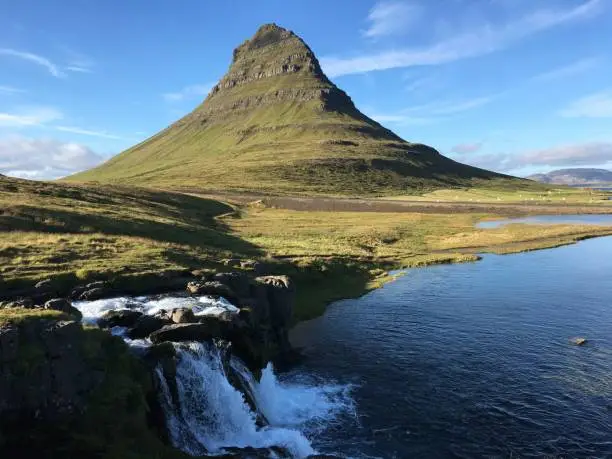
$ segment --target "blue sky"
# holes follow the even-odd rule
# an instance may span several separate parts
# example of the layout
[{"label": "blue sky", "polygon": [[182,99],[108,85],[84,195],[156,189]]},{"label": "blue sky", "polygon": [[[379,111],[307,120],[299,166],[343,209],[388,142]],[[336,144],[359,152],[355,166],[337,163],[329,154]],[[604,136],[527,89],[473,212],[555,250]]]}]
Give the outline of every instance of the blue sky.
[{"label": "blue sky", "polygon": [[410,141],[425,143],[462,162],[520,175],[562,167],[591,166],[612,168],[612,0],[301,0],[297,1],[119,0],[0,0],[0,173],[30,178],[56,178],[94,165],[157,132],[198,105],[215,82],[227,71],[233,49],[264,23],[274,22],[297,33],[311,46],[331,80],[348,92],[360,109]]}]

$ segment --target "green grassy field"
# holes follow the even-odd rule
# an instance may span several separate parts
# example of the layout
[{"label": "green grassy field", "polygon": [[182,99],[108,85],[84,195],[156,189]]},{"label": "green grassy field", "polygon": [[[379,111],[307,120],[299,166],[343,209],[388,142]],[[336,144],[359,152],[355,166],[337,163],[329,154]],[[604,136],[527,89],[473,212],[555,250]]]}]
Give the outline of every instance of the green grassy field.
[{"label": "green grassy field", "polygon": [[[393,269],[440,263],[475,261],[482,252],[507,253],[561,245],[589,237],[611,234],[611,228],[577,225],[554,225],[550,226],[510,225],[495,229],[476,229],[478,220],[505,217],[507,213],[487,212],[487,205],[474,212],[447,214],[434,210],[427,212],[375,212],[335,211],[333,206],[318,210],[301,211],[267,207],[260,202],[249,204],[228,204],[215,200],[175,193],[136,188],[100,186],[76,186],[0,178],[0,287],[5,291],[30,286],[43,279],[52,278],[70,285],[93,280],[115,278],[129,282],[150,282],[149,276],[165,272],[184,271],[209,267],[220,269],[225,258],[266,259],[277,273],[287,273],[296,278],[300,292],[296,314],[298,320],[313,317],[321,313],[331,300],[359,295],[389,280],[386,272]],[[589,203],[590,195],[574,195],[575,203]],[[510,207],[503,211],[511,214],[517,210]]]},{"label": "green grassy field", "polygon": [[419,195],[405,196],[392,196],[383,198],[386,200],[411,201],[467,202],[480,203],[521,203],[539,205],[544,205],[553,203],[560,204],[603,205],[612,206],[612,201],[608,199],[611,195],[608,193],[595,190],[577,188],[549,186],[541,189],[521,190],[481,188],[461,189],[441,189]]}]

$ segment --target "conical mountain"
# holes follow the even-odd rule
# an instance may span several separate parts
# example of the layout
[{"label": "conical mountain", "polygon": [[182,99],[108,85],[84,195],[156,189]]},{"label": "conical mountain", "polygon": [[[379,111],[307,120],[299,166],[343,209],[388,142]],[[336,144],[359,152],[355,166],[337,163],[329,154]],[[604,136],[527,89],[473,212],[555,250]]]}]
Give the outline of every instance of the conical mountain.
[{"label": "conical mountain", "polygon": [[68,178],[75,181],[97,181],[167,187],[290,193],[368,194],[375,193],[388,194],[450,186],[469,186],[493,179],[505,181],[505,176],[460,164],[441,155],[431,147],[407,142],[360,112],[346,93],[333,84],[324,74],[312,50],[294,33],[274,24],[261,26],[252,38],[235,49],[229,71],[195,110],[159,133],[93,169]]}]

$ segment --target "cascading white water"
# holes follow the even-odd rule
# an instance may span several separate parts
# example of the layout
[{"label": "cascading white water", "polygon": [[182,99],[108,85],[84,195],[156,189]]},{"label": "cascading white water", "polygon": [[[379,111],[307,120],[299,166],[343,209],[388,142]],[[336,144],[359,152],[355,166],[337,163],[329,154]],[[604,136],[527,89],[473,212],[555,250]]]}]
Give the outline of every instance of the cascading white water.
[{"label": "cascading white water", "polygon": [[[156,372],[160,383],[160,398],[165,412],[168,430],[174,446],[192,455],[221,454],[228,447],[252,447],[256,448],[281,447],[297,459],[316,453],[307,437],[328,426],[341,414],[353,410],[349,386],[332,385],[316,381],[279,381],[270,364],[263,370],[259,383],[239,359],[232,357],[229,361],[230,367],[246,387],[256,406],[257,413],[248,404],[243,393],[232,386],[225,371],[222,352],[212,343],[173,343],[177,353],[176,381],[168,381],[159,367]],[[108,310],[129,308],[139,310],[146,314],[153,314],[162,309],[169,310],[178,307],[191,307],[198,315],[217,314],[227,311],[234,312],[235,307],[223,299],[173,297],[157,298],[137,297],[74,303],[84,316],[84,321],[93,323]],[[126,340],[131,346],[143,348],[152,344],[147,340]],[[268,426],[258,426],[257,419],[259,412],[268,422]],[[176,387],[176,397],[172,396],[171,385]],[[122,335],[122,330],[114,330],[115,334]]]},{"label": "cascading white water", "polygon": [[222,358],[218,349],[213,345],[193,342],[175,345],[178,356],[176,381],[178,392],[178,404],[174,403],[168,390],[163,394],[166,413],[169,417],[169,426],[174,444],[192,455],[203,454],[207,452],[222,453],[225,446],[249,447],[263,448],[275,446],[283,446],[295,457],[305,457],[315,452],[304,435],[296,430],[275,426],[259,428],[256,423],[256,416],[245,401],[243,394],[231,385],[223,368]]}]

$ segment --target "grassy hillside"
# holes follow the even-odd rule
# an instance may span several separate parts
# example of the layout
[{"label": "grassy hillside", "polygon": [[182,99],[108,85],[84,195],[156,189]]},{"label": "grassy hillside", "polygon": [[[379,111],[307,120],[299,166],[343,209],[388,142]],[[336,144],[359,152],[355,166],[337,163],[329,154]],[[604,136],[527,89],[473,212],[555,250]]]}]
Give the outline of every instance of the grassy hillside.
[{"label": "grassy hillside", "polygon": [[511,178],[458,163],[443,156],[430,147],[405,141],[359,111],[348,96],[324,75],[314,54],[302,40],[291,32],[273,25],[263,27],[249,40],[236,49],[229,71],[199,107],[166,129],[94,169],[69,177],[68,181],[93,181],[135,184],[171,188],[197,188],[204,190],[262,191],[268,193],[362,195],[410,194],[438,188],[482,186],[528,188],[536,186],[533,182]]},{"label": "grassy hillside", "polygon": [[29,283],[46,278],[50,275],[84,279],[119,273],[124,275],[150,273],[201,265],[234,254],[256,256],[259,252],[255,247],[230,234],[228,228],[215,217],[234,210],[221,202],[178,194],[134,188],[98,186],[70,186],[51,183],[1,178],[0,184],[0,279],[7,283]]}]

